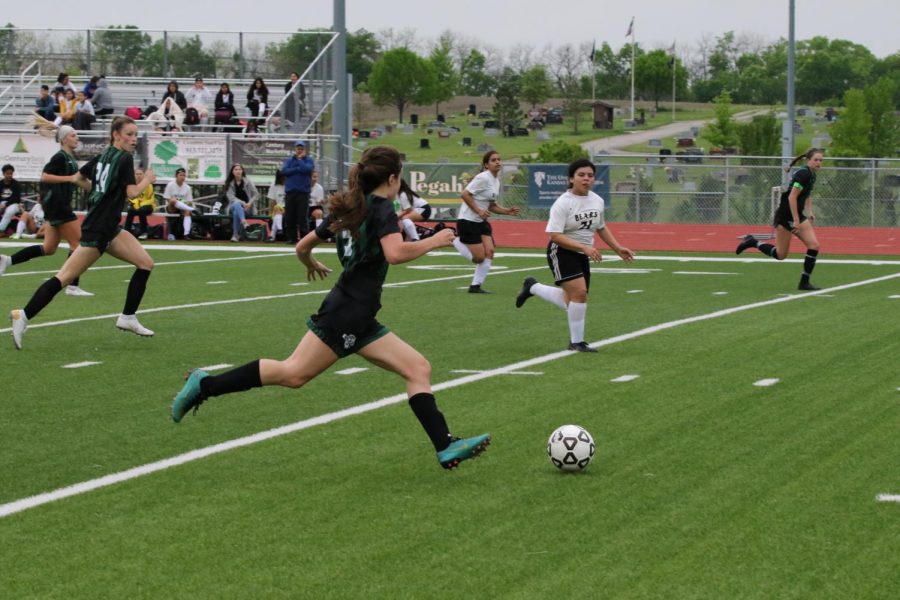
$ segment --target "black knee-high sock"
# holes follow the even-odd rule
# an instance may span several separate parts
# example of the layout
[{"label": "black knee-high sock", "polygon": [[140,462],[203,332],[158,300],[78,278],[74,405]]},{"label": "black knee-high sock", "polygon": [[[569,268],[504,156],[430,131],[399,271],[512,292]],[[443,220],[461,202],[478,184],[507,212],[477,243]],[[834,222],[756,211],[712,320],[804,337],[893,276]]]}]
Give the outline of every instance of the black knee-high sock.
[{"label": "black knee-high sock", "polygon": [[[79,286],[80,278],[80,276],[74,279],[70,284],[71,285],[77,287]],[[73,254],[74,250],[70,249],[67,256],[67,259]]]},{"label": "black knee-high sock", "polygon": [[32,245],[34,246],[29,246],[17,252],[11,256],[11,264],[13,265],[20,264],[39,257],[44,256],[43,245]]},{"label": "black knee-high sock", "polygon": [[809,281],[812,272],[816,264],[818,254],[819,254],[818,250],[809,250],[808,248],[804,261],[804,268],[802,276],[802,280]]},{"label": "black knee-high sock", "polygon": [[123,310],[123,315],[134,315],[136,312],[145,292],[147,281],[152,271],[141,269],[136,269],[129,283],[125,304]]},{"label": "black knee-high sock", "polygon": [[30,320],[34,317],[50,303],[55,296],[62,288],[61,281],[54,276],[49,279],[38,288],[24,309],[25,316]]},{"label": "black knee-high sock", "polygon": [[216,376],[208,376],[201,380],[201,396],[205,398],[244,391],[257,387],[262,387],[259,360],[255,360],[246,364]]},{"label": "black knee-high sock", "polygon": [[411,408],[434,445],[436,451],[440,451],[448,447],[452,438],[444,416],[437,407],[434,394],[423,392],[410,397],[408,401]]},{"label": "black knee-high sock", "polygon": [[759,251],[773,258],[777,258],[777,252],[775,246],[771,244],[760,243],[757,247]]}]

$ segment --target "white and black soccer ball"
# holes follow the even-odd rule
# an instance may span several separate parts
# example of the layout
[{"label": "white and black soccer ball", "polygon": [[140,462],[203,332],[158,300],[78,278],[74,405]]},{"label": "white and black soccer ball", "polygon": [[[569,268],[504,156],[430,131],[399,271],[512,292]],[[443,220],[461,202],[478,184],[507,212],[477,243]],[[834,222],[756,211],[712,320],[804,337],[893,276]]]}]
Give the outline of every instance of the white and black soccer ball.
[{"label": "white and black soccer ball", "polygon": [[554,466],[564,471],[580,471],[587,467],[595,453],[595,444],[591,435],[582,427],[575,425],[563,425],[555,430],[548,439],[547,450],[550,460]]}]

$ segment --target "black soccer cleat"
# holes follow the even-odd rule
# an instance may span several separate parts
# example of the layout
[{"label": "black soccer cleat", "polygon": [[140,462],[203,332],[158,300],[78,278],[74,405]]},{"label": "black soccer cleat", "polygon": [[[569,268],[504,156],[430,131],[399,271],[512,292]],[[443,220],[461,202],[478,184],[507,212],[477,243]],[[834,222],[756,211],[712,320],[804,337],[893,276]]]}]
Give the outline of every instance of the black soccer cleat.
[{"label": "black soccer cleat", "polygon": [[519,294],[517,295],[515,303],[516,308],[521,308],[528,299],[534,295],[529,291],[533,285],[537,283],[536,279],[532,277],[526,277],[523,283],[523,286]]},{"label": "black soccer cleat", "polygon": [[799,285],[798,284],[798,289],[802,291],[816,291],[822,289],[816,286],[815,286],[808,281],[801,281]]},{"label": "black soccer cleat", "polygon": [[748,249],[757,246],[758,242],[752,235],[745,235],[742,240],[737,247],[735,251],[736,254],[739,255]]},{"label": "black soccer cleat", "polygon": [[468,289],[468,293],[473,294],[488,294],[491,293],[481,288],[481,285],[470,285]]},{"label": "black soccer cleat", "polygon": [[598,352],[598,350],[589,346],[586,342],[582,341],[583,342],[574,342],[569,344],[568,349],[574,351],[588,353],[594,353]]}]

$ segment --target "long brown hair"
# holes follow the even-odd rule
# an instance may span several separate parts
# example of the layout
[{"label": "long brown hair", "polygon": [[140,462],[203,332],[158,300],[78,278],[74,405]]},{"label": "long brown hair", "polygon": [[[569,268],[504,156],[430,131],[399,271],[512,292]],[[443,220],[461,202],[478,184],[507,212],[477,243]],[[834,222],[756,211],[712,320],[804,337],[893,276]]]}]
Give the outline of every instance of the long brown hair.
[{"label": "long brown hair", "polygon": [[483,155],[481,163],[481,170],[482,172],[487,170],[487,166],[490,160],[493,155],[499,155],[500,153],[493,149],[489,150]]},{"label": "long brown hair", "polygon": [[348,178],[348,191],[336,194],[331,197],[329,204],[332,221],[329,228],[334,234],[346,229],[354,238],[358,237],[359,230],[367,214],[366,196],[388,180],[391,175],[400,176],[402,165],[399,152],[392,147],[382,145],[368,148],[362,155],[359,161],[351,168]]},{"label": "long brown hair", "polygon": [[824,154],[824,150],[820,148],[810,148],[808,151],[794,158],[785,170],[785,172],[789,172],[792,167],[801,160],[804,159],[808,160],[812,158],[816,153],[820,153]]},{"label": "long brown hair", "polygon": [[132,118],[125,116],[116,116],[113,120],[111,124],[110,131],[110,145],[114,144],[114,132],[120,132],[127,124],[135,124],[135,122]]}]

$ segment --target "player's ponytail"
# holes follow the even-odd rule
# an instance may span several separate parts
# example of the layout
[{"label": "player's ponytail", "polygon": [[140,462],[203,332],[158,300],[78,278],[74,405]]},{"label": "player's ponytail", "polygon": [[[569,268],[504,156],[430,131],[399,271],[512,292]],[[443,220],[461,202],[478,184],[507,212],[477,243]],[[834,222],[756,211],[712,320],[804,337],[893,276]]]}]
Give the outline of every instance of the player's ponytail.
[{"label": "player's ponytail", "polygon": [[348,178],[348,191],[336,194],[330,200],[330,214],[333,218],[329,229],[334,233],[344,230],[350,231],[353,238],[357,237],[361,226],[367,214],[366,196],[381,185],[389,180],[391,175],[400,176],[402,165],[399,152],[394,148],[386,146],[373,146],[365,151],[358,162],[350,170]]},{"label": "player's ponytail", "polygon": [[792,167],[801,160],[805,159],[808,160],[812,158],[816,153],[823,153],[823,150],[819,148],[810,148],[808,151],[794,158],[793,159],[785,170],[785,172],[789,172]]}]

